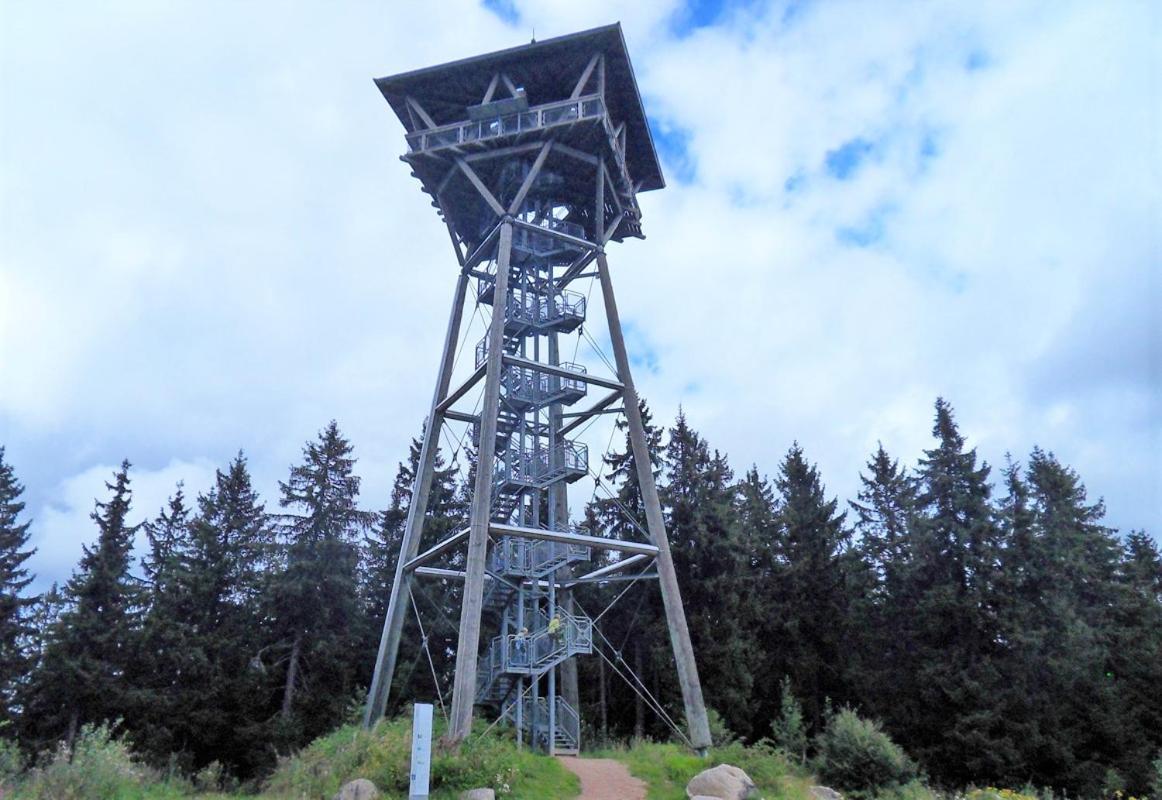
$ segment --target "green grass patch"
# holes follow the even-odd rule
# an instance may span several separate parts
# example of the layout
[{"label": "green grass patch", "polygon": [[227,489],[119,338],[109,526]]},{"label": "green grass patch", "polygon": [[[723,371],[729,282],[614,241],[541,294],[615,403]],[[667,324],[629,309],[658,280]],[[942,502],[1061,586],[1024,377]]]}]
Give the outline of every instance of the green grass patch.
[{"label": "green grass patch", "polygon": [[[411,719],[402,717],[380,723],[372,732],[355,725],[346,726],[314,742],[295,756],[282,760],[268,782],[262,796],[278,800],[329,800],[343,784],[356,778],[370,779],[388,798],[407,797],[410,773]],[[542,798],[574,798],[579,792],[579,780],[553,759],[518,749],[511,733],[497,727],[484,736],[482,723],[455,753],[444,750],[437,743],[433,751],[431,780],[432,796],[435,800],[454,798],[464,789],[486,787],[494,789],[498,796],[518,800],[538,800]],[[434,737],[438,740],[444,731],[442,721],[437,721]]]},{"label": "green grass patch", "polygon": [[685,788],[690,779],[703,770],[721,764],[731,764],[744,770],[755,782],[765,800],[810,800],[809,788],[813,782],[811,776],[790,764],[780,752],[764,744],[748,747],[736,744],[711,749],[706,758],[701,758],[682,745],[639,741],[628,747],[619,747],[585,755],[617,759],[626,764],[632,775],[648,783],[647,800],[686,800]]}]

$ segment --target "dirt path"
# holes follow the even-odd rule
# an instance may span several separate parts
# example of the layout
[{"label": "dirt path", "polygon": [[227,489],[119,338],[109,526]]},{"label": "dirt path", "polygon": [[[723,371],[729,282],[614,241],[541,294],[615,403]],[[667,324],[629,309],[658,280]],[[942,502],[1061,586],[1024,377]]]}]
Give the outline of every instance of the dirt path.
[{"label": "dirt path", "polygon": [[598,759],[567,757],[558,757],[559,762],[567,769],[577,775],[581,783],[581,793],[578,800],[645,800],[647,785],[639,779],[632,777],[627,767],[622,763],[612,759]]}]

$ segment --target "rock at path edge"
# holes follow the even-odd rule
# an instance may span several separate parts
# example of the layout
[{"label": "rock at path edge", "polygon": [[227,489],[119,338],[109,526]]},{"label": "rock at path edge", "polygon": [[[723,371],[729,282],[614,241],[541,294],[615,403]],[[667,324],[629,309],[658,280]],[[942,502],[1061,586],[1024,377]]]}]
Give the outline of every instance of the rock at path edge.
[{"label": "rock at path edge", "polygon": [[462,792],[459,797],[459,800],[495,800],[495,793],[493,789],[489,788],[477,788]]},{"label": "rock at path edge", "polygon": [[721,764],[712,768],[705,770],[692,778],[686,788],[687,797],[692,800],[701,796],[723,800],[747,800],[758,796],[756,785],[742,769],[731,765]]},{"label": "rock at path edge", "polygon": [[844,796],[836,790],[823,786],[811,786],[809,792],[814,800],[844,800]]},{"label": "rock at path edge", "polygon": [[342,787],[334,797],[334,800],[379,800],[381,795],[374,783],[367,779],[360,778],[349,782]]}]

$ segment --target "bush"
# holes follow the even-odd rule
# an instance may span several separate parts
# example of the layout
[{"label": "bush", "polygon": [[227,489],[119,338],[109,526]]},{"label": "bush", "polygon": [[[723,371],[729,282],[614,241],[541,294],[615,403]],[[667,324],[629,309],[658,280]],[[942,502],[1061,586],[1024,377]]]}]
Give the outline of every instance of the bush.
[{"label": "bush", "polygon": [[887,736],[876,722],[860,718],[851,708],[844,708],[829,719],[826,729],[817,738],[817,771],[824,782],[857,798],[873,796],[877,791],[897,789],[916,777],[916,767],[899,746]]},{"label": "bush", "polygon": [[[356,778],[367,778],[388,795],[407,794],[410,778],[411,726],[409,717],[380,722],[373,731],[366,731],[357,725],[348,725],[313,742],[295,756],[282,759],[267,784],[267,793],[278,798],[312,798],[333,796],[343,784]],[[467,788],[488,787],[495,789],[498,796],[523,797],[566,797],[576,792],[577,780],[554,760],[518,749],[511,737],[501,728],[482,736],[483,724],[453,753],[438,744],[444,725],[436,720],[431,771],[431,789],[447,794]]]},{"label": "bush", "polygon": [[14,786],[17,778],[24,768],[24,759],[18,745],[13,741],[6,739],[0,739],[0,797],[5,796],[5,792]]},{"label": "bush", "polygon": [[21,800],[90,800],[94,798],[115,798],[119,800],[133,800],[144,797],[179,797],[186,791],[184,786],[158,783],[156,774],[135,760],[125,742],[114,737],[110,725],[105,724],[98,726],[84,725],[76,738],[71,756],[67,744],[61,743],[56,750],[43,756],[43,764],[31,770],[17,785],[15,796]]},{"label": "bush", "polygon": [[805,763],[808,739],[801,705],[792,693],[789,677],[785,676],[780,685],[780,715],[772,722],[773,740],[775,745],[789,757],[801,763]]},{"label": "bush", "polygon": [[730,730],[722,716],[714,708],[707,708],[708,725],[711,737],[711,743],[713,747],[724,747],[738,741],[738,737]]}]

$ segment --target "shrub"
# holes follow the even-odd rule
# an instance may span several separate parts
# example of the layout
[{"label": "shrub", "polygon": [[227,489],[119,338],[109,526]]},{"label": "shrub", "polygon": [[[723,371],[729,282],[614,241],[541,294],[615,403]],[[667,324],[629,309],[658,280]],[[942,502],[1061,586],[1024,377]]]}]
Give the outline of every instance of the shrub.
[{"label": "shrub", "polygon": [[4,796],[5,791],[11,789],[24,766],[24,759],[18,745],[13,741],[6,739],[0,739],[0,797]]},{"label": "shrub", "polygon": [[738,737],[730,730],[722,716],[714,708],[707,708],[708,725],[711,737],[711,743],[713,747],[724,747],[738,741]]},{"label": "shrub", "polygon": [[[357,725],[348,725],[313,742],[293,757],[281,759],[266,788],[270,795],[280,798],[332,797],[343,784],[356,778],[367,778],[388,795],[407,794],[410,778],[411,726],[409,718],[401,717],[378,724],[373,731],[365,731]],[[514,740],[499,728],[482,737],[483,724],[453,752],[437,744],[444,727],[438,719],[435,727],[431,771],[431,789],[445,791],[481,787],[493,787],[499,796],[528,797],[567,796],[576,784],[576,779],[553,760],[517,749]]]},{"label": "shrub", "polygon": [[817,738],[817,770],[823,781],[857,798],[870,796],[878,791],[898,788],[916,776],[916,767],[899,746],[887,736],[876,722],[860,718],[851,708],[844,708],[830,718],[826,728]]},{"label": "shrub", "polygon": [[155,774],[134,759],[127,744],[122,740],[115,738],[108,724],[98,726],[84,725],[76,738],[71,756],[67,744],[61,743],[56,750],[44,756],[44,764],[30,771],[19,783],[15,796],[24,800],[89,800],[93,798],[116,798],[120,800],[131,800],[142,797],[149,791],[151,797],[180,796],[184,787],[157,784]]},{"label": "shrub", "polygon": [[789,757],[801,763],[805,762],[808,740],[801,705],[792,693],[789,677],[785,676],[780,685],[780,715],[772,722],[773,738],[774,744]]}]

